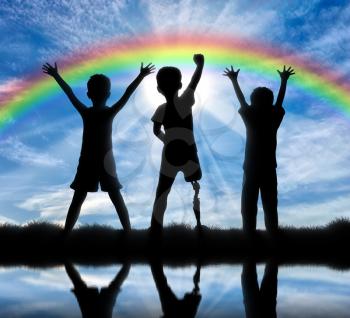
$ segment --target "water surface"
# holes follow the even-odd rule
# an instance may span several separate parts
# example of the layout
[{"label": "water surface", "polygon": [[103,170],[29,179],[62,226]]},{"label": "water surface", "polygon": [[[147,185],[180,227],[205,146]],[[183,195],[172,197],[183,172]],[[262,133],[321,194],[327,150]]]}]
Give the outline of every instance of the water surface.
[{"label": "water surface", "polygon": [[[254,310],[271,310],[275,310],[277,317],[349,317],[350,307],[350,271],[338,271],[325,267],[291,266],[281,266],[277,269],[270,264],[254,264],[205,266],[200,269],[200,281],[194,275],[199,273],[196,266],[176,267],[163,266],[159,262],[151,265],[125,265],[117,264],[112,266],[92,267],[73,265],[42,269],[3,267],[0,271],[0,317],[82,317],[82,310],[87,318],[92,309],[89,306],[101,311],[100,317],[108,316],[109,309],[112,317],[162,317],[163,311],[169,316],[176,311],[178,316],[187,310],[187,316],[204,317],[256,317]],[[276,298],[274,294],[275,283],[277,292]]]}]

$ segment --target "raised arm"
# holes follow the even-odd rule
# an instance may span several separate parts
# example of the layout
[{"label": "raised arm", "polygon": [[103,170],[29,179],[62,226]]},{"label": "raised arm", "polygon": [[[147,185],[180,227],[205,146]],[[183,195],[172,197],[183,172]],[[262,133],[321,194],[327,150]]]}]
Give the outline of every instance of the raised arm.
[{"label": "raised arm", "polygon": [[193,57],[193,59],[195,63],[197,66],[195,71],[188,86],[190,88],[193,90],[195,90],[198,84],[201,77],[204,65],[204,56],[201,54],[195,54]]},{"label": "raised arm", "polygon": [[130,97],[136,89],[143,79],[145,77],[150,74],[154,72],[155,68],[154,64],[149,63],[145,68],[141,62],[140,72],[138,75],[134,80],[127,88],[123,95],[119,100],[119,101],[115,103],[112,107],[115,113],[119,112],[125,105]]},{"label": "raised arm", "polygon": [[287,82],[290,76],[295,74],[294,69],[293,69],[290,67],[289,66],[287,70],[285,66],[284,66],[282,71],[277,70],[281,78],[281,82],[279,91],[277,99],[275,105],[277,107],[282,107],[282,105],[284,98],[286,90]]},{"label": "raised arm", "polygon": [[58,68],[56,62],[53,66],[48,63],[47,63],[42,66],[42,68],[43,72],[53,77],[62,89],[69,99],[74,107],[76,108],[79,113],[81,113],[86,107],[75,95],[73,91],[70,86],[66,83],[60,75],[58,71]]},{"label": "raised arm", "polygon": [[233,85],[236,95],[242,108],[247,107],[248,105],[242,92],[238,82],[238,74],[240,70],[234,71],[233,67],[231,65],[231,68],[226,68],[223,75],[228,77],[231,81]]}]

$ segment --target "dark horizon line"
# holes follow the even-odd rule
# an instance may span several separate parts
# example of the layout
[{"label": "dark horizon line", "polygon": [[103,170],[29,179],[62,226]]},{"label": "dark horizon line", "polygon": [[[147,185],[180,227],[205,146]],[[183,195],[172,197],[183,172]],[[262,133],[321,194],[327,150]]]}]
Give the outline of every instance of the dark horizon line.
[{"label": "dark horizon line", "polygon": [[252,240],[239,229],[230,229],[226,230],[205,228],[201,231],[196,230],[184,225],[175,225],[164,228],[162,239],[152,237],[148,230],[132,230],[127,236],[123,231],[100,225],[84,226],[74,230],[65,240],[62,227],[48,223],[32,223],[25,226],[7,225],[0,226],[0,240],[2,244],[2,250],[0,254],[0,266],[24,266],[37,267],[58,266],[67,261],[90,265],[105,265],[126,262],[138,264],[148,264],[153,258],[161,259],[164,264],[176,266],[195,264],[207,265],[228,264],[238,264],[248,260],[263,262],[272,258],[279,264],[300,265],[304,264],[323,265],[339,269],[350,269],[350,256],[347,252],[350,241],[350,220],[342,219],[331,222],[328,226],[308,228],[281,228],[276,237],[271,238],[266,231],[258,230],[256,238]]}]

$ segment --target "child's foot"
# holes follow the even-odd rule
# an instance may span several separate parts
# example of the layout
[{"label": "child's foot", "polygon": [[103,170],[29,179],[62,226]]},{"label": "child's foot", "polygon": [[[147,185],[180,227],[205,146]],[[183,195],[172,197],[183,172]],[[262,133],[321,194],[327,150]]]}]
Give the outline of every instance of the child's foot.
[{"label": "child's foot", "polygon": [[201,224],[197,224],[195,227],[195,230],[201,231],[210,229],[206,226]]},{"label": "child's foot", "polygon": [[66,254],[69,249],[70,243],[70,237],[71,231],[69,231],[65,229],[63,229],[62,233],[61,231],[62,237],[61,235],[62,243],[62,248]]},{"label": "child's foot", "polygon": [[62,233],[62,237],[65,242],[68,238],[71,232],[71,231],[65,228],[64,228],[61,233]]},{"label": "child's foot", "polygon": [[195,230],[201,231],[203,228],[203,227],[201,223],[197,223],[196,227],[195,225]]},{"label": "child's foot", "polygon": [[163,229],[163,224],[159,223],[156,219],[157,218],[152,217],[151,224],[149,228],[149,231],[155,233],[161,233]]},{"label": "child's foot", "polygon": [[272,229],[266,230],[266,232],[268,236],[271,240],[276,240],[278,238],[279,230],[278,228],[274,228]]},{"label": "child's foot", "polygon": [[123,233],[126,235],[130,234],[132,230],[130,227],[128,228],[123,228]]},{"label": "child's foot", "polygon": [[252,252],[257,249],[257,244],[260,242],[257,231],[256,230],[252,230],[250,231],[244,231],[244,233],[247,249],[251,252]]},{"label": "child's foot", "polygon": [[152,219],[151,225],[149,228],[149,232],[151,240],[151,244],[154,245],[156,245],[161,241],[163,232],[163,228],[162,224],[161,224],[156,221]]},{"label": "child's foot", "polygon": [[149,230],[148,228],[150,234],[153,235],[161,235],[163,231],[163,227],[159,224],[160,225],[156,225],[152,224],[149,228]]},{"label": "child's foot", "polygon": [[274,230],[266,231],[267,237],[267,241],[270,248],[274,250],[274,249],[278,248],[279,237],[279,233],[278,229],[272,229]]},{"label": "child's foot", "polygon": [[160,253],[161,253],[163,237],[163,229],[161,225],[156,225],[152,224],[149,228],[148,230],[149,232],[149,238],[148,242],[150,251],[152,254],[157,255]]}]

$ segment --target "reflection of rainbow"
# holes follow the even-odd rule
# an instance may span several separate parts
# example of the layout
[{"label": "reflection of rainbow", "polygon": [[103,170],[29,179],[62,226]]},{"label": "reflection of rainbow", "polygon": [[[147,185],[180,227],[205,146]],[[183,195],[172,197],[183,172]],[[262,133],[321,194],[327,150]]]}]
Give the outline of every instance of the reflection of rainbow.
[{"label": "reflection of rainbow", "polygon": [[[291,65],[296,69],[297,75],[292,79],[292,83],[319,97],[327,99],[331,104],[345,112],[349,112],[350,106],[350,85],[342,80],[341,76],[320,66],[313,62],[301,58],[293,54],[289,54],[278,49],[264,46],[259,43],[240,40],[235,38],[200,35],[168,35],[164,36],[158,35],[142,37],[131,40],[109,43],[90,48],[87,53],[79,53],[70,58],[66,59],[60,63],[60,70],[63,76],[68,82],[73,84],[86,79],[92,74],[98,72],[110,74],[114,72],[137,69],[141,61],[146,62],[150,61],[158,65],[171,64],[180,65],[192,63],[191,54],[198,52],[205,54],[207,67],[215,68],[218,72],[230,64],[242,68],[246,71],[276,76],[276,69],[284,64]],[[5,95],[0,98],[0,132],[15,119],[22,116],[42,103],[59,90],[55,82],[49,76],[38,74],[26,80],[5,83],[3,87],[0,86],[0,91],[6,91]]]}]

